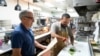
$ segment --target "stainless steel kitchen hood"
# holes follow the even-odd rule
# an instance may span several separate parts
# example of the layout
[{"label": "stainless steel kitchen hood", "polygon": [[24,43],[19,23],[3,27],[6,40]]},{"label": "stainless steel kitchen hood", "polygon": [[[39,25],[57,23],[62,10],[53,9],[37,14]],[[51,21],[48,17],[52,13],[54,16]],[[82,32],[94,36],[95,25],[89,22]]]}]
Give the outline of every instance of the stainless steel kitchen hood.
[{"label": "stainless steel kitchen hood", "polygon": [[98,2],[95,0],[73,0],[73,6],[77,12],[80,16],[86,16],[86,13],[89,11],[96,11],[100,10],[100,3],[96,3]]},{"label": "stainless steel kitchen hood", "polygon": [[77,12],[80,16],[86,16],[86,13],[90,11],[99,11],[100,9],[100,5],[88,5],[86,6],[76,6],[74,7]]},{"label": "stainless steel kitchen hood", "polygon": [[77,13],[81,16],[87,15],[86,14],[87,10],[86,6],[78,6],[74,7]]}]

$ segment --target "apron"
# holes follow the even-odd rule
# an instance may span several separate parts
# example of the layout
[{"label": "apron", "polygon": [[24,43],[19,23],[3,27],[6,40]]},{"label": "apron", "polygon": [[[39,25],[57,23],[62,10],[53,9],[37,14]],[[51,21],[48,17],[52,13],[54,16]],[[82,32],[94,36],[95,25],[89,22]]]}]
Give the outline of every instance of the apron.
[{"label": "apron", "polygon": [[[60,51],[66,46],[64,42],[60,39],[57,39],[57,43],[52,49],[52,55],[50,56],[57,56]],[[57,34],[64,37],[68,38],[68,30],[66,26],[66,28],[62,28],[61,26],[61,30],[57,31]]]}]

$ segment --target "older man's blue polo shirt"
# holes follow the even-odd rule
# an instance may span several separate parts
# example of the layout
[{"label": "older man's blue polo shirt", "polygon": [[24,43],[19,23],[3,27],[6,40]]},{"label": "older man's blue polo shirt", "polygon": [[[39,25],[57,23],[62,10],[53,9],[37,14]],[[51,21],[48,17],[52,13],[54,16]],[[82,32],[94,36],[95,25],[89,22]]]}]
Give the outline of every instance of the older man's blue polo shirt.
[{"label": "older man's blue polo shirt", "polygon": [[12,42],[12,48],[21,48],[21,52],[22,56],[33,56],[34,54],[34,46],[35,48],[34,43],[34,37],[33,33],[31,29],[27,29],[23,26],[25,25],[20,24],[20,25],[16,27],[14,31],[12,33],[11,44]]}]

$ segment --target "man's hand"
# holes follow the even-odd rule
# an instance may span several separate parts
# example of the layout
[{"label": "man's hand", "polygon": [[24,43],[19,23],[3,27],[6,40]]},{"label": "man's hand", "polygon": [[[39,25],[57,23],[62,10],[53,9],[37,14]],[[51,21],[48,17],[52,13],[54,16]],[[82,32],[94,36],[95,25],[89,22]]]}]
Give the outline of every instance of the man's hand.
[{"label": "man's hand", "polygon": [[47,46],[43,46],[41,47],[43,50],[47,48]]},{"label": "man's hand", "polygon": [[35,43],[36,47],[43,49],[46,49],[48,47],[41,44],[35,40]]},{"label": "man's hand", "polygon": [[63,42],[67,41],[67,38],[65,37],[61,37],[61,38]]}]

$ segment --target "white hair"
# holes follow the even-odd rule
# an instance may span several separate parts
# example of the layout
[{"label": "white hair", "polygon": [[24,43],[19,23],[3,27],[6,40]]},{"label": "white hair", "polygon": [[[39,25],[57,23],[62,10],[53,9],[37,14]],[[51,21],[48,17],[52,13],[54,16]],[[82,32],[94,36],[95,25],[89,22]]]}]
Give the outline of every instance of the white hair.
[{"label": "white hair", "polygon": [[28,13],[33,12],[29,10],[24,10],[20,12],[19,17],[21,19],[23,18],[21,17],[27,16]]}]

